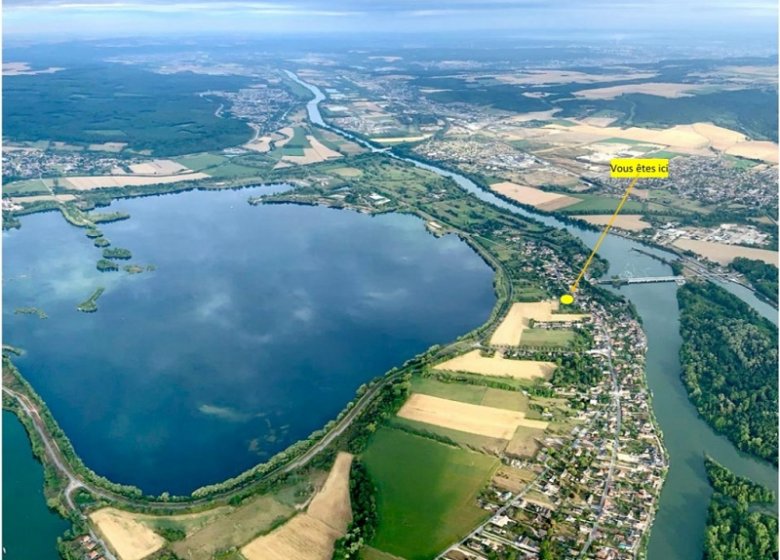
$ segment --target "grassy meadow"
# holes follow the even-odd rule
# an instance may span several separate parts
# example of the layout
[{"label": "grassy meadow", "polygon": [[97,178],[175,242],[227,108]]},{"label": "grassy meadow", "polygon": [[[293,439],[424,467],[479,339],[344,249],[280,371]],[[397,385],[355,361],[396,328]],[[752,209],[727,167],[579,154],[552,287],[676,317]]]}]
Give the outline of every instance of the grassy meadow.
[{"label": "grassy meadow", "polygon": [[485,486],[499,465],[498,459],[450,446],[385,426],[376,432],[364,454],[363,459],[377,487],[377,501],[380,523],[371,547],[412,560],[432,558],[469,531],[489,513],[477,507],[476,496]]}]

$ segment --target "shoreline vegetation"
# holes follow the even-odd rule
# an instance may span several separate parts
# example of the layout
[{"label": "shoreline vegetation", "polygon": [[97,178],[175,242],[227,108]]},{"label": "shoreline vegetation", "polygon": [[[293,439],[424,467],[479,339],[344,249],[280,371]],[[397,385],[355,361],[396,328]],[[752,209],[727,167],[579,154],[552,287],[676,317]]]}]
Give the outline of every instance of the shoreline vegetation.
[{"label": "shoreline vegetation", "polygon": [[98,310],[97,301],[102,295],[106,289],[103,287],[98,287],[88,298],[77,306],[77,310],[82,312],[89,313],[93,313]]},{"label": "shoreline vegetation", "polygon": [[[483,203],[474,197],[464,193],[456,186],[443,179],[435,177],[436,186],[449,190],[459,207],[466,201],[465,207],[458,208],[459,212],[451,211],[446,213],[438,212],[446,223],[446,215],[451,221],[454,217],[461,218],[466,210],[473,216],[475,208],[483,206],[489,216],[482,221],[487,223],[500,218],[503,223],[514,223],[522,229],[526,229],[542,242],[551,247],[558,247],[556,237],[565,242],[559,248],[565,253],[569,253],[571,258],[577,251],[581,260],[587,255],[583,245],[569,234],[539,225],[530,220],[522,219],[514,215]],[[489,249],[490,245],[489,240],[482,239],[479,234],[470,234],[450,226],[449,231],[456,233],[481,255],[496,273],[494,284],[497,296],[497,301],[486,323],[459,338],[458,342],[479,336],[494,326],[496,322],[505,312],[513,295],[512,284],[524,283],[521,275],[514,271],[510,274]],[[361,159],[367,165],[380,168],[389,165],[401,168],[410,173],[422,173],[409,164],[390,163],[378,160],[382,156],[370,155],[353,157],[353,164],[359,164]],[[395,368],[379,379],[398,377],[399,372],[410,368],[420,361],[430,361],[432,352],[435,356],[439,348],[433,348],[410,361],[400,368]],[[306,187],[299,187],[294,193],[269,195],[262,202],[299,203],[298,196],[306,191]],[[198,498],[210,494],[216,486],[226,487],[235,484],[242,475],[238,476],[222,483],[201,488],[193,492],[193,497]],[[107,259],[100,259],[98,269],[116,270],[118,265]],[[190,186],[186,188],[163,185],[165,192],[178,192],[184,190],[191,190],[196,187]],[[416,214],[424,219],[431,216],[414,208],[404,208],[402,212]],[[241,188],[260,184],[259,180],[255,179],[235,188]],[[343,417],[344,412],[349,411],[354,405],[354,400],[346,406],[336,421]],[[604,262],[594,262],[594,271],[604,270]],[[355,181],[351,185],[367,190],[372,188]],[[377,381],[373,380],[359,391],[361,395]],[[246,477],[256,476],[255,468],[242,474]],[[133,489],[128,494],[134,497],[139,495],[139,489]],[[151,196],[165,193],[147,192],[142,195]],[[292,449],[280,454],[286,456],[294,454]],[[320,200],[312,200],[309,204],[322,204]],[[395,207],[381,212],[398,211]],[[282,179],[281,174],[276,172],[277,179]],[[362,207],[356,206],[356,210],[365,211]],[[285,196],[290,197],[285,200],[277,199]],[[138,196],[133,194],[123,193],[127,196]],[[325,431],[332,426],[326,424]],[[76,227],[84,227],[80,223]],[[273,183],[284,182],[278,180]],[[59,432],[58,427],[54,432]],[[319,431],[312,435],[318,435]]]},{"label": "shoreline vegetation", "polygon": [[751,560],[759,558],[776,558],[778,547],[778,518],[760,509],[774,502],[775,497],[771,491],[745,478],[736,475],[710,458],[705,457],[705,466],[710,484],[714,490],[709,507],[705,537],[704,560]]},{"label": "shoreline vegetation", "polygon": [[18,307],[14,309],[14,314],[19,315],[34,315],[41,319],[47,319],[48,317],[44,310],[37,307],[31,306],[25,307]]},{"label": "shoreline vegetation", "polygon": [[778,334],[777,327],[759,315],[746,304],[722,288],[711,283],[689,282],[678,290],[677,297],[681,312],[680,319],[682,377],[690,399],[704,420],[741,450],[777,465],[778,447],[777,411],[778,389],[778,353],[776,345]]},{"label": "shoreline vegetation", "polygon": [[[530,241],[546,248],[573,266],[583,262],[589,251],[579,240],[565,232],[492,206],[463,191],[451,181],[374,153],[350,157],[349,164],[377,179],[371,184],[344,176],[328,192],[345,193],[341,199],[302,181],[345,163],[313,164],[307,169],[291,168],[217,187],[200,184],[159,185],[154,188],[107,189],[85,195],[95,204],[104,204],[115,198],[150,196],[195,189],[234,188],[293,181],[298,187],[295,191],[265,196],[249,203],[315,204],[373,214],[389,212],[409,213],[442,229],[432,234],[454,233],[472,247],[494,271],[495,304],[486,323],[445,345],[437,345],[361,386],[333,421],[264,462],[229,479],[193,490],[189,496],[147,496],[137,487],[114,483],[90,470],[81,460],[48,408],[11,361],[9,354],[3,355],[4,406],[21,418],[29,436],[34,454],[43,463],[46,475],[45,491],[48,504],[74,523],[59,549],[69,559],[73,537],[86,533],[87,523],[84,513],[112,505],[133,512],[164,514],[201,512],[223,505],[235,505],[279,487],[291,475],[330,464],[338,449],[358,454],[366,448],[375,431],[399,410],[409,395],[412,375],[424,376],[432,364],[458,355],[494,329],[513,303],[554,297],[565,287],[562,281],[535,273],[517,258],[519,247]],[[357,504],[356,516],[338,550],[363,542],[373,533],[376,522],[371,498],[373,482],[361,474],[361,466],[354,466],[353,503]],[[87,229],[87,236],[98,240],[104,238],[85,212],[62,205],[35,210],[59,210],[70,224]],[[583,286],[582,291],[606,307],[616,306],[630,315],[636,314],[623,298],[596,286]],[[588,384],[592,379],[590,364],[584,364],[574,378],[558,377],[566,382]],[[438,373],[439,377],[475,385],[488,385],[496,382],[465,377],[461,374]],[[603,274],[607,263],[598,256],[591,269],[595,277]],[[97,263],[98,270],[118,270],[118,265],[105,257]],[[95,304],[102,293],[97,290],[83,304]],[[34,409],[41,424],[36,426],[27,409]],[[373,193],[389,201],[377,206]],[[495,233],[509,234],[510,244]],[[539,387],[539,396],[552,392]],[[519,391],[518,386],[507,384],[509,390]]]},{"label": "shoreline vegetation", "polygon": [[[4,377],[11,378],[7,386],[20,388],[35,404],[69,467],[94,488],[80,489],[73,494],[80,510],[91,511],[98,507],[114,505],[130,511],[166,514],[203,511],[225,504],[238,504],[251,497],[275,488],[290,473],[306,469],[328,459],[338,448],[358,453],[366,447],[378,420],[393,416],[409,396],[409,379],[412,374],[423,373],[428,365],[458,354],[462,349],[492,330],[504,316],[512,302],[537,299],[557,292],[561,287],[542,278],[529,276],[520,269],[508,249],[490,238],[490,229],[497,227],[509,227],[518,231],[518,235],[532,239],[563,254],[567,260],[583,260],[587,254],[584,246],[567,233],[540,225],[492,207],[464,194],[455,186],[449,185],[450,195],[457,195],[457,205],[447,212],[435,198],[437,207],[421,209],[395,203],[392,210],[416,214],[424,220],[436,219],[476,250],[495,272],[494,285],[497,301],[487,322],[444,347],[436,346],[359,388],[356,399],[348,403],[337,418],[309,436],[277,454],[270,460],[227,480],[194,490],[190,496],[145,496],[139,488],[112,483],[93,472],[83,464],[45,405],[8,359],[4,357]],[[28,418],[25,424],[37,455],[47,467],[47,495],[52,506],[62,513],[69,513],[61,498],[66,487],[57,470],[46,457],[42,443]],[[367,510],[365,519],[351,526],[344,541],[338,543],[338,550],[371,533],[371,513]],[[299,191],[268,196],[268,202],[301,203]],[[585,288],[608,305],[623,299],[599,288]],[[83,530],[85,521],[75,510],[68,517],[74,521],[73,536]],[[24,416],[11,398],[3,401],[20,416]],[[448,191],[448,182],[436,179],[434,184],[444,192]],[[597,260],[594,269],[598,273],[604,273],[604,260]],[[323,204],[314,192],[308,192],[313,204]],[[353,210],[369,211],[358,203],[347,207]],[[366,191],[367,187],[356,182],[349,187]],[[353,412],[354,416],[341,432],[337,431]],[[366,163],[381,166],[374,155]],[[475,211],[478,206],[484,215],[478,220]],[[404,176],[397,181],[408,184]],[[358,404],[365,404],[362,410],[357,410]],[[413,191],[406,196],[417,196]]]}]

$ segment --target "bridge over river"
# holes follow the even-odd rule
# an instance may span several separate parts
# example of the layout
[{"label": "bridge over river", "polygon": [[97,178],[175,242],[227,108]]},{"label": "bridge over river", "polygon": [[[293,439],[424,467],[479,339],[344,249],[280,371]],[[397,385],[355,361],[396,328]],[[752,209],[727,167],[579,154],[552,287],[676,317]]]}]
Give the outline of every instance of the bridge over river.
[{"label": "bridge over river", "polygon": [[686,280],[684,276],[655,276],[653,277],[617,277],[606,279],[601,279],[594,282],[598,284],[606,284],[620,286],[630,284],[668,283],[673,282],[679,285],[684,284]]}]

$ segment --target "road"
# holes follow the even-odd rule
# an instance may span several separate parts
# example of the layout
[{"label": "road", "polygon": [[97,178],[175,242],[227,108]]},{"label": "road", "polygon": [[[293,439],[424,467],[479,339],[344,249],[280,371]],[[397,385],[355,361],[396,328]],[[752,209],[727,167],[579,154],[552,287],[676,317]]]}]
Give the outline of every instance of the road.
[{"label": "road", "polygon": [[86,487],[67,465],[57,444],[51,438],[47,437],[47,433],[45,430],[45,425],[39,415],[37,408],[23,395],[22,395],[3,386],[3,391],[16,400],[21,408],[32,421],[36,430],[44,444],[46,453],[53,465],[64,475],[68,482],[64,494],[67,506],[70,510],[79,512],[72,500],[72,494],[76,489]]},{"label": "road", "polygon": [[385,385],[401,377],[403,370],[382,379],[366,391],[344,417],[321,439],[299,457],[266,474],[259,480],[237,485],[224,492],[185,502],[161,502],[137,500],[106,490],[84,479],[71,468],[54,439],[49,433],[35,405],[24,395],[5,387],[3,391],[19,403],[20,408],[32,421],[36,431],[44,444],[47,458],[68,481],[64,494],[66,504],[70,510],[81,513],[72,500],[72,493],[79,488],[83,488],[96,496],[127,506],[139,505],[145,508],[162,510],[185,509],[198,505],[227,498],[252,486],[260,483],[275,475],[288,473],[305,465],[343,433],[381,390]]},{"label": "road", "polygon": [[608,351],[606,355],[611,379],[613,394],[613,404],[616,408],[616,424],[614,435],[610,465],[602,494],[600,499],[598,513],[596,520],[578,557],[583,558],[589,549],[600,527],[600,523],[607,497],[611,489],[614,472],[616,464],[619,445],[619,440],[622,424],[622,413],[620,397],[620,388],[619,384],[612,360],[612,342],[607,330],[603,328],[602,333],[606,338]]},{"label": "road", "polygon": [[[600,502],[599,514],[586,542],[577,558],[582,558],[589,548],[600,525],[599,521],[606,499],[611,488],[614,470],[616,463],[619,439],[622,423],[622,417],[619,392],[619,383],[612,362],[612,349],[611,338],[606,330],[602,328],[602,333],[606,336],[608,348],[607,357],[613,391],[613,404],[617,406],[617,420],[614,434],[612,460]],[[472,530],[469,534],[437,556],[437,560],[445,560],[448,553],[458,548],[470,549],[465,546],[468,541],[478,536],[491,522],[496,516],[505,514],[509,509],[519,506],[524,496],[545,477],[552,467],[549,463],[545,462],[543,470],[508,502],[497,510],[485,521]],[[581,438],[578,434],[567,446],[567,449],[579,445]],[[503,543],[514,547],[514,543],[502,538]],[[581,435],[589,430],[580,430]],[[595,418],[590,424],[596,423]]]}]

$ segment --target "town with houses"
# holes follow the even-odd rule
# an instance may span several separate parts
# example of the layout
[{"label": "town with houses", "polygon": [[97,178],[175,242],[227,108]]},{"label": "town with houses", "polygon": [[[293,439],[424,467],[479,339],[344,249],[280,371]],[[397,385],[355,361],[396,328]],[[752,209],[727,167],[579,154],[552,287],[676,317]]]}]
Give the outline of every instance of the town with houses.
[{"label": "town with houses", "polygon": [[[490,518],[439,557],[444,560],[537,559],[545,547],[552,548],[570,557],[592,557],[602,560],[632,559],[637,557],[646,541],[668,465],[665,452],[659,437],[644,376],[645,337],[637,320],[626,312],[607,311],[595,298],[582,294],[578,298],[579,309],[589,315],[580,326],[593,332],[593,346],[586,354],[595,359],[602,375],[600,381],[588,389],[555,387],[555,396],[567,400],[577,412],[574,426],[568,434],[546,436],[538,453],[531,458],[503,457],[502,462],[509,467],[533,472],[536,476],[521,485],[503,483],[501,476],[494,478],[491,488],[481,496],[481,506],[492,513]],[[535,267],[553,285],[569,285],[571,272],[551,249],[530,242],[523,249],[530,270]],[[555,328],[556,323],[535,323],[534,328]],[[547,360],[562,354],[551,352]]]}]

